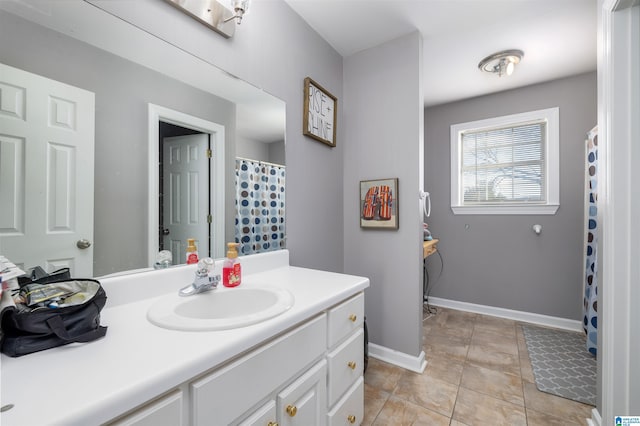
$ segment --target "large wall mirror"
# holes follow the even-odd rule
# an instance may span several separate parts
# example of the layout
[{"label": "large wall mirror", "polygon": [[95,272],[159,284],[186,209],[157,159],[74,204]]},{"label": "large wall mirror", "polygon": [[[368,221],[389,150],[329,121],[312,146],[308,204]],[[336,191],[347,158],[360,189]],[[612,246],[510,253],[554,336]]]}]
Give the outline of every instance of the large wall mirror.
[{"label": "large wall mirror", "polygon": [[[5,66],[0,74],[0,97],[3,109],[10,93],[13,99],[21,85],[5,81],[11,73],[23,71],[94,94],[94,151],[91,160],[78,160],[75,151],[52,136],[56,149],[48,148],[43,165],[35,168],[23,147],[33,143],[26,137],[12,135],[11,118],[0,108],[0,199],[0,253],[9,257],[18,249],[33,259],[18,263],[27,268],[40,264],[50,270],[70,264],[76,275],[100,276],[152,267],[153,255],[163,248],[174,251],[174,263],[178,263],[186,242],[184,236],[197,232],[200,255],[223,256],[225,242],[258,238],[266,250],[283,248],[286,237],[284,233],[285,102],[164,41],[86,2],[22,1],[0,3],[0,63]],[[48,226],[57,219],[64,224],[52,230],[48,228],[36,242],[26,245],[19,240],[28,216],[41,209],[46,212],[53,205],[63,221],[50,212],[45,221]],[[74,235],[71,241],[54,239],[43,245],[46,236],[68,234],[75,226],[76,216],[60,213],[73,203],[86,206],[92,213],[91,236]],[[32,185],[32,175],[47,174],[70,186],[82,181],[91,187],[83,195],[67,190],[67,198],[50,203],[51,184],[40,189]],[[174,158],[190,158],[189,144],[205,146],[215,160],[205,160],[195,175],[191,169],[180,174],[166,167]],[[241,198],[250,196],[238,190],[237,180],[266,181],[272,198],[262,201]],[[200,231],[180,231],[170,227],[176,214],[189,222],[205,223]],[[73,116],[74,103],[49,94],[49,99],[58,100],[54,113],[63,118]],[[241,206],[258,207],[261,217],[236,219],[236,203]],[[250,226],[241,227],[243,221],[250,225],[261,222],[264,236],[246,235]],[[188,194],[195,188],[200,190],[200,198],[167,201],[177,194]],[[76,159],[78,177],[70,176],[65,164]],[[260,251],[255,243],[241,251],[245,254]],[[88,259],[91,267],[87,270],[77,266]],[[205,177],[199,181],[193,176],[198,174]],[[210,187],[202,192],[203,183]],[[171,240],[167,235],[180,235]],[[80,172],[88,173],[86,180]]]}]

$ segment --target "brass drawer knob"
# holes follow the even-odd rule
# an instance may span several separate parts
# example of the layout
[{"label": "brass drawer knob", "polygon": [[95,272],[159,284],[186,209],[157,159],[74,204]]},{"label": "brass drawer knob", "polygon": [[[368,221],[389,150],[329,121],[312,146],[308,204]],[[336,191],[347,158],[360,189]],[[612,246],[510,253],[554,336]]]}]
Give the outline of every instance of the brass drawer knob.
[{"label": "brass drawer knob", "polygon": [[279,426],[277,422],[270,422],[266,425],[269,426]]},{"label": "brass drawer knob", "polygon": [[292,417],[294,417],[297,413],[297,407],[292,405],[288,405],[286,408],[286,412]]},{"label": "brass drawer knob", "polygon": [[353,321],[351,322],[356,322],[357,318],[358,317],[354,314],[352,314],[349,316],[349,320]]},{"label": "brass drawer knob", "polygon": [[348,422],[352,424],[354,424],[356,421],[356,416],[352,415],[349,415],[347,418]]},{"label": "brass drawer knob", "polygon": [[352,370],[356,370],[355,369],[357,365],[356,362],[352,361],[349,361],[348,363],[348,367],[352,369]]}]

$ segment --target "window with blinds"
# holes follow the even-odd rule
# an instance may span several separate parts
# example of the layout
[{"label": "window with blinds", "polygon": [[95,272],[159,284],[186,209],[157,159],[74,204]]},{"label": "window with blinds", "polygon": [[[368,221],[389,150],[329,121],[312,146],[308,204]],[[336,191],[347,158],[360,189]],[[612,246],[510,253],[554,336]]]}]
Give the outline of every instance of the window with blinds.
[{"label": "window with blinds", "polygon": [[544,152],[546,128],[546,122],[538,122],[510,127],[478,131],[464,132],[461,141],[462,147],[461,166],[463,203],[477,204],[524,203],[540,203],[546,201]]},{"label": "window with blinds", "polygon": [[451,126],[451,206],[454,214],[555,214],[559,206],[559,108],[542,110],[458,124]]}]

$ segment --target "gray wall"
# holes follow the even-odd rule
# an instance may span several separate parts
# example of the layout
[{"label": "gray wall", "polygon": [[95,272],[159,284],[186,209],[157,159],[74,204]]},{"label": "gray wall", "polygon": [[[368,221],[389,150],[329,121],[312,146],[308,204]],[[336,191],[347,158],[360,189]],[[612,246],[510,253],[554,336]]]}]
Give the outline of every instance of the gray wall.
[{"label": "gray wall", "polygon": [[[365,306],[371,342],[413,356],[418,356],[421,351],[422,313],[421,290],[421,224],[418,197],[422,165],[423,123],[423,109],[421,85],[422,75],[422,36],[416,32],[356,54],[345,59],[344,71],[345,99],[344,108],[345,124],[344,222],[345,272],[369,277],[372,285],[365,293]],[[399,230],[381,230],[361,229],[359,223],[359,182],[363,180],[398,178]]]},{"label": "gray wall", "polygon": [[[439,249],[444,261],[444,269],[431,294],[441,298],[548,315],[577,320],[581,320],[583,264],[584,141],[587,133],[596,123],[596,73],[594,72],[545,83],[425,109],[425,189],[431,193],[433,209],[428,222],[434,236],[440,238]],[[454,215],[450,208],[450,125],[459,123],[558,106],[560,114],[560,207],[555,216]],[[427,260],[431,277],[437,276],[441,266],[438,256],[432,256]],[[536,237],[531,228],[536,222],[543,226],[542,234]]]},{"label": "gray wall", "polygon": [[[286,105],[287,219],[287,246],[291,252],[291,263],[300,266],[341,272],[343,268],[343,226],[342,221],[343,155],[345,122],[341,107],[343,99],[342,76],[342,57],[314,31],[283,1],[255,1],[231,40],[224,38],[163,2],[152,0],[130,2],[92,1],[151,32],[284,100]],[[338,98],[337,147],[333,148],[302,135],[303,81],[308,75]]]},{"label": "gray wall", "polygon": [[[71,38],[36,25],[5,12],[0,12],[0,39],[12,41],[0,43],[0,62],[90,91],[95,93],[96,107],[94,230],[94,276],[120,271],[148,267],[147,254],[147,211],[148,183],[147,166],[148,102],[160,105],[224,125],[227,158],[234,158],[235,118],[235,107],[232,103],[169,78],[161,74]],[[234,218],[233,166],[228,164],[226,216]],[[228,220],[226,240],[232,239],[234,234],[233,220]]]},{"label": "gray wall", "polygon": [[285,158],[285,141],[280,141],[278,142],[268,143],[269,155],[269,161],[276,164],[286,165]]},{"label": "gray wall", "polygon": [[261,161],[269,161],[269,144],[264,143],[259,141],[252,140],[245,138],[236,138],[236,156],[248,159],[256,160]]},{"label": "gray wall", "polygon": [[266,142],[252,140],[245,138],[236,138],[236,156],[253,160],[269,162],[280,165],[285,165],[285,142],[283,141],[264,143]]}]

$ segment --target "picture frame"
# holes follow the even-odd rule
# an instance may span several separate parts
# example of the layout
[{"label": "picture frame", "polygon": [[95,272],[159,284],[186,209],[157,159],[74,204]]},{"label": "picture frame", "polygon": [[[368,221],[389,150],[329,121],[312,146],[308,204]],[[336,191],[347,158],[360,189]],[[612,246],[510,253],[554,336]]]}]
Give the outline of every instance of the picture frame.
[{"label": "picture frame", "polygon": [[367,180],[360,181],[359,209],[360,223],[360,227],[370,229],[388,229],[397,230],[399,226],[398,178]]},{"label": "picture frame", "polygon": [[307,76],[304,80],[303,128],[303,135],[307,136],[332,147],[336,147],[337,106],[338,102],[337,98],[312,79]]}]

